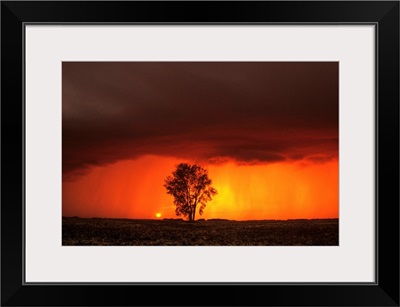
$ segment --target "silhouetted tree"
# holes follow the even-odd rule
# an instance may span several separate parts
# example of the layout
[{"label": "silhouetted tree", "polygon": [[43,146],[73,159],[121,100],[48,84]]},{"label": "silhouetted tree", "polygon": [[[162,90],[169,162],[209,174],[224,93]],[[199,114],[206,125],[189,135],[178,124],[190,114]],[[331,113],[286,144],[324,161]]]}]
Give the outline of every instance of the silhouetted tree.
[{"label": "silhouetted tree", "polygon": [[196,207],[200,204],[199,213],[201,216],[202,214],[207,202],[211,200],[213,196],[217,194],[217,190],[211,186],[212,181],[208,176],[208,171],[200,166],[196,165],[197,164],[192,165],[185,163],[180,163],[173,172],[172,176],[168,176],[165,180],[164,186],[169,194],[174,197],[174,203],[176,207],[175,211],[177,216],[182,216],[187,217],[189,221],[195,221]]}]

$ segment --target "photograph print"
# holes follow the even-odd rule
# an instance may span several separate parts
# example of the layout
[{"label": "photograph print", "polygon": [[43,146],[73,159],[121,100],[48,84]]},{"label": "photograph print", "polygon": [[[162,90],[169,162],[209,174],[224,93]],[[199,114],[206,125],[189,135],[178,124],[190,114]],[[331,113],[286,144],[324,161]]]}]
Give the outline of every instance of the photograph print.
[{"label": "photograph print", "polygon": [[339,246],[339,62],[252,62],[62,62],[62,246]]}]

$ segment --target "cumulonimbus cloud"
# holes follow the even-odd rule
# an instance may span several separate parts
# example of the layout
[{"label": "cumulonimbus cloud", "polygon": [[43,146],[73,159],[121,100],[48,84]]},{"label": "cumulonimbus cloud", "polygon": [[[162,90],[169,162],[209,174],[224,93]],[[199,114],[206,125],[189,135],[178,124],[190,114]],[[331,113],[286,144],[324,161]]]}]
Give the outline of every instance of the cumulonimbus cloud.
[{"label": "cumulonimbus cloud", "polygon": [[307,159],[318,163],[338,156],[338,62],[64,62],[62,68],[62,152],[63,174],[81,174],[90,165],[102,165],[124,159],[131,159],[144,155],[158,155],[220,163],[228,159],[241,163],[264,163],[289,160]]}]

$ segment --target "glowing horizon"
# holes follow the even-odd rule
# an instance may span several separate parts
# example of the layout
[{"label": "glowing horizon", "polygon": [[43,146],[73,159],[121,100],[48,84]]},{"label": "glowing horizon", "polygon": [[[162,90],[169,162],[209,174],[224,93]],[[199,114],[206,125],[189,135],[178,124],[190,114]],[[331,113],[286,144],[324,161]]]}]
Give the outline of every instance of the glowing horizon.
[{"label": "glowing horizon", "polygon": [[[284,163],[276,163],[268,165],[237,165],[232,162],[206,166],[218,194],[208,203],[203,215],[196,214],[196,219],[205,219],[220,218],[236,220],[273,219],[297,219],[338,218],[338,175],[337,160],[321,163],[300,162]],[[166,194],[163,184],[165,177],[171,173],[178,161],[177,159],[153,156],[145,156],[135,160],[126,160],[100,167],[95,167],[86,174],[72,180],[64,180],[63,185],[63,216],[142,219],[165,218],[177,218],[172,196]]]}]

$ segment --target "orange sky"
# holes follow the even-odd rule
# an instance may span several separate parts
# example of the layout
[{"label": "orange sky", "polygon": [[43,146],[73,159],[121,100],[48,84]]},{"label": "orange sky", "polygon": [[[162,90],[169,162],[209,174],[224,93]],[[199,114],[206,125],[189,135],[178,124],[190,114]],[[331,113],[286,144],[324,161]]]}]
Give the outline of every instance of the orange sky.
[{"label": "orange sky", "polygon": [[[195,218],[223,218],[240,220],[253,219],[327,218],[338,218],[338,166],[337,159],[322,163],[308,162],[301,161],[280,163],[251,165],[238,165],[234,162],[210,165],[204,165],[209,171],[209,175],[218,193],[212,201],[208,203],[203,215]],[[161,218],[176,218],[172,196],[166,194],[163,181],[173,170],[175,166],[181,160],[156,156],[144,156],[135,160],[125,160],[99,167],[94,167],[84,175],[74,180],[64,180],[63,185],[63,216],[133,218],[156,218],[156,213],[161,213]]]}]

